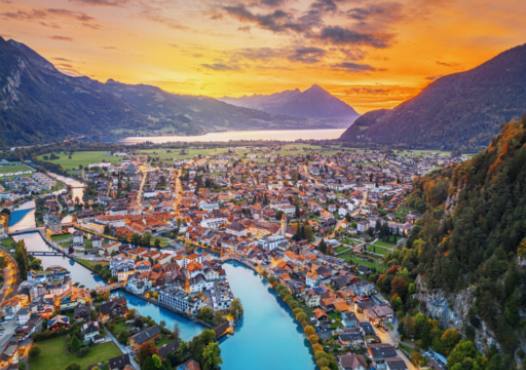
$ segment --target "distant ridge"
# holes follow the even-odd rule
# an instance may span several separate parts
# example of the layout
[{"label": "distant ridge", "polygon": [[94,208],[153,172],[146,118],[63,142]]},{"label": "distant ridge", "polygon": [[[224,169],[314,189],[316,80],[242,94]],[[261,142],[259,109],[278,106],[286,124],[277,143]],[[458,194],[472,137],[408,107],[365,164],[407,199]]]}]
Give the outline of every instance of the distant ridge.
[{"label": "distant ridge", "polygon": [[442,77],[432,83],[415,97],[390,110],[376,110],[363,115],[342,135],[341,139],[354,144],[368,145],[375,144],[427,148],[452,149],[478,149],[487,145],[499,131],[503,124],[513,118],[526,113],[526,44],[503,52],[494,58],[471,70]]},{"label": "distant ridge", "polygon": [[102,83],[86,77],[75,77],[64,74],[51,63],[27,46],[13,40],[7,41],[0,37],[0,146],[10,146],[61,141],[66,138],[82,137],[87,140],[114,140],[127,136],[174,135],[186,135],[233,130],[269,129],[329,128],[335,126],[320,120],[306,120],[288,115],[274,114],[253,109],[234,106],[212,98],[167,93],[156,86],[123,84],[112,80]]},{"label": "distant ridge", "polygon": [[298,89],[288,90],[269,95],[254,95],[237,98],[227,97],[220,99],[223,101],[230,104],[242,107],[261,110],[271,114],[278,114],[314,120],[321,120],[329,124],[333,123],[335,127],[342,127],[347,128],[358,117],[358,113],[349,105],[332,95],[320,86],[315,84],[303,91]]}]

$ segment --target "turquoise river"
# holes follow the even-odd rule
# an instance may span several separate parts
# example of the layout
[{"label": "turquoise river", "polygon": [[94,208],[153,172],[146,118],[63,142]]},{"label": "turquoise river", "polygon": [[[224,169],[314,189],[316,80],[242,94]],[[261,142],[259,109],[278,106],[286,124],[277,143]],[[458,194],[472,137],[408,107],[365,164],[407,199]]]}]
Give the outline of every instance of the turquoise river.
[{"label": "turquoise river", "polygon": [[[264,281],[251,270],[236,263],[225,263],[224,268],[234,295],[241,300],[244,310],[244,317],[234,335],[228,337],[221,342],[221,353],[223,361],[222,370],[313,370],[315,366],[303,335],[286,308],[281,305]],[[203,330],[201,326],[170,311],[123,292],[118,292],[127,299],[128,305],[142,315],[150,317],[159,323],[163,320],[169,329],[178,326],[181,338],[188,340]],[[41,257],[43,266],[60,265],[69,270],[74,281],[89,288],[93,288],[104,283],[101,279],[81,265],[66,257],[46,257]],[[16,240],[24,240],[28,251],[45,250],[49,248],[38,233],[29,233],[15,236]]]}]

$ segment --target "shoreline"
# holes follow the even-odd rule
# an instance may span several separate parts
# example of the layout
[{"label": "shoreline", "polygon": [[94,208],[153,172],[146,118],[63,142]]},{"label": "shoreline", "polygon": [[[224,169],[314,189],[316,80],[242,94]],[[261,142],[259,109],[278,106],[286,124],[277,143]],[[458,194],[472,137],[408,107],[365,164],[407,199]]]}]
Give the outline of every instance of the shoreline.
[{"label": "shoreline", "polygon": [[[149,143],[157,144],[178,143],[184,143],[188,144],[199,143],[224,143],[247,142],[256,142],[260,141],[290,143],[297,141],[337,140],[346,129],[344,128],[335,128],[319,127],[321,128],[301,129],[287,128],[281,129],[243,130],[234,130],[218,132],[210,132],[200,135],[166,135],[144,136],[130,136],[120,139],[116,144],[127,145],[133,145]],[[283,138],[283,133],[290,133],[290,139]],[[328,134],[320,138],[322,132]]]}]

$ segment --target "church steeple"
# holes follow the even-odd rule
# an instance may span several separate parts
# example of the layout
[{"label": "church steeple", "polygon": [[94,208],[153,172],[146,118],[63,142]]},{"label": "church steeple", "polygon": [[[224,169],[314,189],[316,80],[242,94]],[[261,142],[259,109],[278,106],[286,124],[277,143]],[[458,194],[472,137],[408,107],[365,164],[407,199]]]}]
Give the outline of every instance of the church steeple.
[{"label": "church steeple", "polygon": [[280,235],[285,236],[287,227],[287,218],[285,214],[286,213],[283,213],[281,218]]}]

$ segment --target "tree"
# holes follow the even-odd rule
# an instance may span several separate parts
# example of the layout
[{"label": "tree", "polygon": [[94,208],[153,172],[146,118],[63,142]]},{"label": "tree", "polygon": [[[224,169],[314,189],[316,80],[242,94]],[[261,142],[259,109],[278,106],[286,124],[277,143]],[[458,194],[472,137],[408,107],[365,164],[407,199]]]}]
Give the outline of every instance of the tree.
[{"label": "tree", "polygon": [[82,342],[76,334],[72,334],[71,336],[70,334],[67,344],[68,351],[74,354],[79,354],[82,346],[84,346]]},{"label": "tree", "polygon": [[159,356],[158,354],[152,354],[152,355],[145,359],[141,364],[141,369],[144,370],[160,370],[165,369],[165,367],[162,360]]},{"label": "tree", "polygon": [[327,252],[327,247],[326,243],[324,239],[322,239],[318,245],[318,248],[317,248],[321,253],[326,254]]},{"label": "tree", "polygon": [[242,317],[243,313],[243,308],[241,302],[238,298],[234,298],[232,302],[229,310],[235,320],[238,320]]},{"label": "tree", "polygon": [[142,238],[141,243],[143,246],[150,246],[151,242],[151,237],[152,237],[151,233],[147,232],[145,233],[144,233]]},{"label": "tree", "polygon": [[39,346],[33,345],[29,352],[29,355],[30,359],[34,359],[38,358],[41,352],[41,350]]},{"label": "tree", "polygon": [[23,240],[21,240],[16,243],[15,248],[15,259],[17,263],[19,270],[21,280],[26,280],[27,278],[27,274],[29,267],[29,260],[25,246],[25,244]]},{"label": "tree", "polygon": [[456,370],[476,370],[480,368],[479,364],[480,356],[477,351],[472,341],[468,340],[462,340],[455,346],[448,357],[448,368]]},{"label": "tree", "polygon": [[151,342],[147,342],[140,346],[137,356],[142,369],[144,363],[146,363],[149,359],[150,361],[153,355],[157,354],[157,350],[156,346],[152,343]]},{"label": "tree", "polygon": [[141,243],[141,239],[142,239],[140,235],[135,233],[134,233],[131,238],[131,240],[130,242],[135,245],[140,245]]},{"label": "tree", "polygon": [[440,338],[441,348],[444,354],[448,355],[451,351],[457,344],[460,340],[461,338],[460,334],[456,328],[449,328],[444,331],[444,332]]},{"label": "tree", "polygon": [[312,335],[316,333],[315,328],[310,325],[309,325],[305,327],[304,330],[305,335],[308,336]]},{"label": "tree", "polygon": [[81,369],[80,365],[79,365],[75,363],[69,365],[64,369],[67,370],[81,370]]},{"label": "tree", "polygon": [[202,362],[203,370],[212,370],[219,369],[222,362],[219,346],[217,342],[209,342],[204,348],[202,354]]},{"label": "tree", "polygon": [[213,324],[214,322],[214,313],[213,309],[207,306],[205,306],[200,309],[197,314],[197,318],[209,324]]}]

